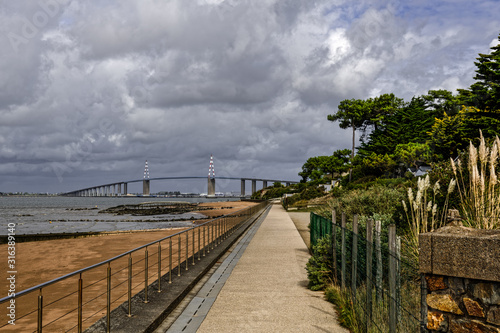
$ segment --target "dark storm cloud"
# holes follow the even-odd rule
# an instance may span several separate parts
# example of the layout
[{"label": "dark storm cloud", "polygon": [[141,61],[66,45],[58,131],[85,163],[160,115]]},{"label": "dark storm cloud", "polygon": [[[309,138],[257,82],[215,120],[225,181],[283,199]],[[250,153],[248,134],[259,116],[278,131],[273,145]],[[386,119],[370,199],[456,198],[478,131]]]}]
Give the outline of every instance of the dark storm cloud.
[{"label": "dark storm cloud", "polygon": [[[350,147],[350,133],[327,121],[325,116],[335,112],[339,101],[349,98],[365,98],[389,91],[407,99],[431,89],[467,87],[472,81],[474,59],[479,52],[488,52],[488,47],[498,34],[499,14],[496,1],[411,1],[332,1],[268,0],[256,2],[247,0],[135,1],[20,0],[1,2],[0,12],[0,191],[66,191],[107,182],[141,178],[145,160],[149,160],[152,177],[175,175],[203,176],[207,173],[210,153],[215,155],[218,175],[299,179],[297,174],[307,158]],[[180,183],[168,185],[171,190],[183,188]]]}]

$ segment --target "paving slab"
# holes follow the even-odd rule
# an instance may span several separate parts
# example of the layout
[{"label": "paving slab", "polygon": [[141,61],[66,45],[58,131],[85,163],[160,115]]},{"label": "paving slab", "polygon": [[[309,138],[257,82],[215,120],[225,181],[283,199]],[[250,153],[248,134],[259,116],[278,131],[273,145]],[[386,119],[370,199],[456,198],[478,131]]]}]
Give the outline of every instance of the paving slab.
[{"label": "paving slab", "polygon": [[[211,307],[204,307],[203,312],[208,313],[201,316],[199,312],[193,316],[195,331],[203,333],[218,332],[338,332],[347,333],[347,330],[338,325],[334,306],[325,300],[322,292],[314,292],[307,289],[307,274],[305,268],[310,255],[306,246],[290,217],[280,205],[274,205],[260,225],[256,225],[253,236],[246,240],[246,246],[235,254],[233,259],[237,261]],[[203,308],[203,300],[197,299],[193,301],[199,309]],[[207,297],[207,304],[211,303]],[[241,256],[238,260],[236,255]]]}]

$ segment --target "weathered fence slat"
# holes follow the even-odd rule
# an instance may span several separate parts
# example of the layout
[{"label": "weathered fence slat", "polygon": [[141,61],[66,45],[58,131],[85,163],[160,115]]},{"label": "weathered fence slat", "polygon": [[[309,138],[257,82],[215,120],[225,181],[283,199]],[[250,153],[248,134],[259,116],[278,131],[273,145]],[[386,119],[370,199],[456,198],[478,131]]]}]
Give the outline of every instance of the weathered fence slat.
[{"label": "weathered fence slat", "polygon": [[375,241],[376,263],[376,296],[377,302],[380,302],[382,298],[382,294],[383,272],[382,262],[381,239],[381,221],[379,220],[375,222]]},{"label": "weathered fence slat", "polygon": [[43,327],[43,299],[42,290],[40,287],[38,298],[38,307],[37,326],[37,333],[42,333]]},{"label": "weathered fence slat", "polygon": [[356,214],[353,219],[353,224],[352,247],[352,262],[351,269],[352,267],[351,274],[351,288],[353,299],[356,299],[357,281],[357,275],[358,253],[358,215]]},{"label": "weathered fence slat", "polygon": [[396,236],[396,250],[395,254],[396,258],[396,299],[397,313],[398,323],[401,319],[401,266],[401,238],[400,236]]},{"label": "weathered fence slat", "polygon": [[389,225],[389,333],[396,333],[397,323],[396,288],[396,273],[397,265],[395,256],[396,250],[396,228],[394,224]]},{"label": "weathered fence slat", "polygon": [[[426,306],[426,292],[422,292],[421,298],[417,299],[415,293],[418,286],[415,278],[417,269],[403,259],[401,255],[401,238],[396,235],[396,226],[391,224],[388,228],[388,242],[386,233],[382,234],[382,221],[366,220],[366,232],[359,233],[360,226],[358,216],[354,215],[352,229],[347,227],[347,214],[339,212],[341,221],[337,224],[337,211],[332,210],[332,220],[316,215],[311,215],[311,226],[313,216],[316,222],[317,240],[331,234],[331,249],[333,269],[332,275],[335,284],[340,286],[342,292],[350,296],[349,301],[355,304],[356,328],[363,332],[413,332],[419,330],[426,333],[427,311],[419,311]],[[340,226],[340,234],[337,239],[337,230]],[[425,280],[420,287],[425,290]],[[420,301],[422,307],[415,308]]]},{"label": "weathered fence slat", "polygon": [[368,333],[369,331],[371,322],[372,310],[372,271],[373,249],[373,220],[369,219],[367,222],[366,231],[366,240],[367,244],[366,255],[366,297],[367,307],[366,314],[367,318],[366,323],[366,329]]},{"label": "weathered fence slat", "polygon": [[338,276],[337,275],[337,261],[336,248],[337,244],[336,239],[336,211],[332,209],[332,238],[331,236],[332,244],[332,251],[333,271],[333,279],[334,283],[337,283]]},{"label": "weathered fence slat", "polygon": [[346,217],[345,213],[342,213],[341,222],[341,257],[342,262],[341,263],[341,286],[342,290],[345,290],[346,284],[345,282],[346,278],[346,234],[345,230],[346,226]]}]

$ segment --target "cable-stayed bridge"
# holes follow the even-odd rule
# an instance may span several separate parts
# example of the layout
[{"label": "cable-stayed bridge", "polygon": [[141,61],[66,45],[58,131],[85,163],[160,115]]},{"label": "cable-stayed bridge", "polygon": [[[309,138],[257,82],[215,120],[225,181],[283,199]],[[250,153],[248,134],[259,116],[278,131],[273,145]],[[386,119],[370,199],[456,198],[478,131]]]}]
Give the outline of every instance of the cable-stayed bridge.
[{"label": "cable-stayed bridge", "polygon": [[241,184],[241,196],[244,197],[246,188],[246,181],[251,181],[252,194],[257,191],[257,182],[262,182],[262,188],[266,187],[270,184],[277,182],[284,184],[287,186],[294,183],[299,183],[297,181],[261,178],[241,177],[215,177],[213,158],[211,157],[209,172],[208,176],[183,176],[150,178],[148,165],[146,160],[144,175],[143,179],[132,180],[116,182],[89,187],[69,192],[62,194],[65,196],[84,197],[107,196],[124,196],[128,195],[128,184],[143,182],[143,196],[150,196],[150,185],[152,181],[174,180],[207,179],[207,192],[208,196],[215,196],[216,189],[215,184],[215,179],[226,180],[240,180]]}]

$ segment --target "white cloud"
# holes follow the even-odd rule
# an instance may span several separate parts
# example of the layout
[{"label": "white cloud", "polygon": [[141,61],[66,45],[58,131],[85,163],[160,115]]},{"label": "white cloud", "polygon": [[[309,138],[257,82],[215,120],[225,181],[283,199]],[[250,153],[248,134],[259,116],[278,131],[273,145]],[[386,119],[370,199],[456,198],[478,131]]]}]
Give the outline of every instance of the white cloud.
[{"label": "white cloud", "polygon": [[334,64],[340,61],[351,54],[351,45],[349,41],[346,36],[346,30],[339,28],[331,31],[329,36],[326,42],[326,46],[328,47],[329,51],[329,56],[330,64]]},{"label": "white cloud", "polygon": [[[232,0],[164,1],[62,1],[48,14],[38,2],[21,0],[1,3],[0,19],[0,99],[0,191],[63,191],[108,181],[140,178],[145,158],[150,161],[154,175],[205,175],[211,152],[220,162],[219,169],[236,176],[295,178],[306,158],[350,147],[350,133],[325,120],[343,99],[365,98],[389,92],[408,99],[430,89],[467,87],[472,81],[475,57],[497,43],[500,12],[494,1],[483,1],[479,7],[466,1],[433,3],[423,0],[413,2],[297,0],[236,1]],[[44,22],[37,20],[36,30],[29,32],[29,26],[40,11],[50,18]],[[53,163],[66,167],[59,183]],[[21,37],[13,48],[12,33]],[[475,14],[463,17],[472,10]]]}]

